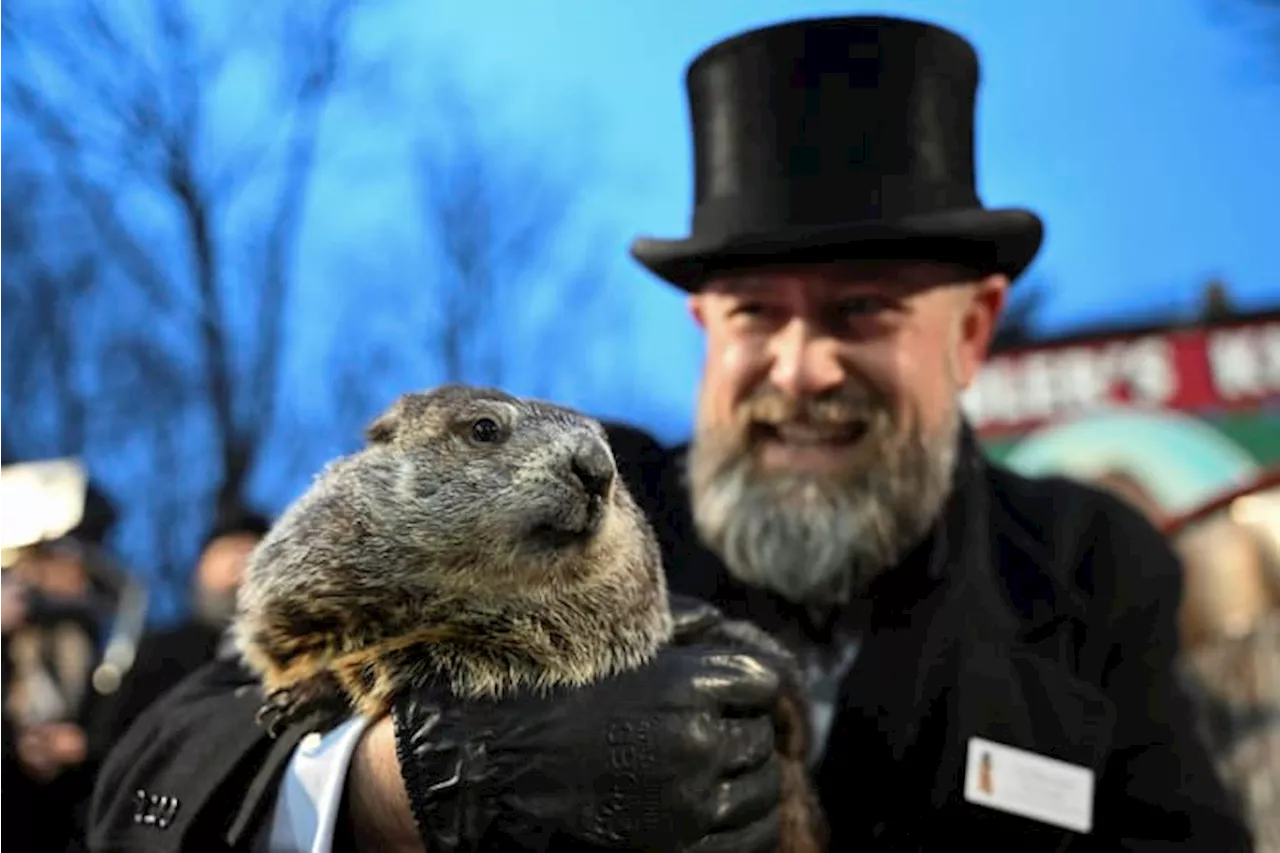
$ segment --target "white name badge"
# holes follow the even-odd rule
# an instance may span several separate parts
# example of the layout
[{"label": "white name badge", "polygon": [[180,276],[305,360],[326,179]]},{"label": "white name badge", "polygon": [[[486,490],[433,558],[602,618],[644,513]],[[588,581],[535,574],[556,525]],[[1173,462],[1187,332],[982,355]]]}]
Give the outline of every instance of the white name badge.
[{"label": "white name badge", "polygon": [[1089,833],[1092,825],[1095,780],[1093,770],[1031,752],[972,736],[968,744],[964,797],[969,802],[1083,833]]}]

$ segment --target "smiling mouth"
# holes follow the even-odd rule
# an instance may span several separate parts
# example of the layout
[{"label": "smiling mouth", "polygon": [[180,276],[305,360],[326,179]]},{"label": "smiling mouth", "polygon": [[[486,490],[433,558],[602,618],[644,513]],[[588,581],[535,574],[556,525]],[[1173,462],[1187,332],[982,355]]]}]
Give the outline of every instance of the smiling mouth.
[{"label": "smiling mouth", "polygon": [[857,444],[868,432],[867,421],[858,420],[841,423],[819,424],[790,422],[784,423],[772,423],[758,422],[752,425],[752,439],[756,442],[800,448],[823,449],[844,449]]}]

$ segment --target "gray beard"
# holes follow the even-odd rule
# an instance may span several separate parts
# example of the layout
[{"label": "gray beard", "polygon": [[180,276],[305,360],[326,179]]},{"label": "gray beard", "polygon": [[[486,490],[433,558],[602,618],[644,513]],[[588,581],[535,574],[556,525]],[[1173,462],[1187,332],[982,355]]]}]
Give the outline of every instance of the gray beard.
[{"label": "gray beard", "polygon": [[836,478],[818,477],[808,473],[759,473],[749,452],[737,452],[721,460],[725,453],[714,449],[716,438],[700,432],[691,445],[689,460],[690,486],[695,526],[704,542],[720,556],[730,574],[745,584],[772,591],[793,602],[813,606],[841,604],[902,558],[922,540],[936,519],[953,486],[960,422],[958,411],[932,441],[917,431],[885,448],[876,463],[853,474]]}]

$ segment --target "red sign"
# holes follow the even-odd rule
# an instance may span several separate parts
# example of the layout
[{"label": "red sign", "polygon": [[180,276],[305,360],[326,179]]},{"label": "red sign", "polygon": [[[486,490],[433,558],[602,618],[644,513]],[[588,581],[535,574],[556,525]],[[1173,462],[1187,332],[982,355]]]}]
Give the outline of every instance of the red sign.
[{"label": "red sign", "polygon": [[1197,412],[1243,410],[1280,400],[1280,318],[1202,328],[1169,330],[1136,335],[1102,337],[1073,343],[1040,346],[992,356],[962,401],[976,429],[984,435],[1028,430],[1046,422],[1098,408],[1124,404]]}]

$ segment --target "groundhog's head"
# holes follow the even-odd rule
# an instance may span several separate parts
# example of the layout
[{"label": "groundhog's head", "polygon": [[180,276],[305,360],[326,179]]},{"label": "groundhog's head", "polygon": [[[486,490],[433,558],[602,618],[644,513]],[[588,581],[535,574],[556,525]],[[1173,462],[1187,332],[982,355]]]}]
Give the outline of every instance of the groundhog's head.
[{"label": "groundhog's head", "polygon": [[620,478],[604,429],[597,421],[566,408],[519,398],[494,390],[447,384],[430,392],[405,394],[367,428],[368,447],[352,459],[359,468],[376,475],[360,490],[369,515],[388,526],[378,532],[423,555],[438,570],[452,570],[464,578],[477,568],[491,581],[497,569],[520,567],[522,584],[528,583],[527,568],[535,564],[552,571],[547,580],[565,579],[597,561],[645,563],[658,560],[647,525]]},{"label": "groundhog's head", "polygon": [[645,663],[672,632],[658,541],[619,476],[601,424],[573,411],[491,390],[454,385],[404,396],[368,427],[368,446],[329,465],[303,495],[287,508],[255,551],[239,595],[235,637],[244,659],[293,711],[331,690],[325,678],[335,677],[341,691],[369,714],[382,713],[395,691],[424,679],[445,677],[459,696],[495,696],[517,688],[580,684]]}]

